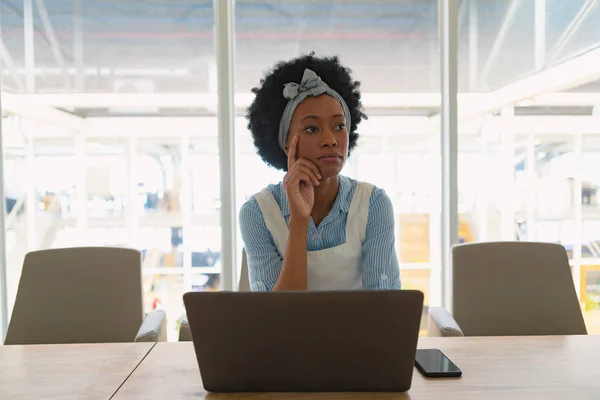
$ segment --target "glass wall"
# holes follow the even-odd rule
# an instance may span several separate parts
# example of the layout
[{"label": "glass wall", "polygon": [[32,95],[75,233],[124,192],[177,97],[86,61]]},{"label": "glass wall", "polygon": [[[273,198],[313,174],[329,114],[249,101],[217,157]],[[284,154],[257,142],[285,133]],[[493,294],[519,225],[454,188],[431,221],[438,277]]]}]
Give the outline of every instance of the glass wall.
[{"label": "glass wall", "polygon": [[479,0],[459,0],[459,82],[460,91],[474,91],[483,92],[496,89],[531,75],[547,67],[556,65],[596,48],[600,42],[600,34],[596,28],[600,22],[600,9],[594,2],[583,0],[536,0],[524,1],[502,0],[491,2]]},{"label": "glass wall", "polygon": [[[176,337],[179,317],[183,314],[182,293],[191,290],[220,290],[222,272],[234,269],[221,263],[221,179],[217,116],[217,71],[213,1],[156,2],[141,0],[119,2],[71,0],[59,1],[0,0],[2,132],[6,215],[7,304],[12,308],[24,255],[32,250],[86,245],[132,247],[142,251],[145,311],[163,307],[168,313],[170,340]],[[459,241],[531,240],[561,243],[569,253],[574,281],[590,332],[599,332],[600,227],[597,223],[598,156],[600,139],[597,107],[600,83],[577,62],[597,55],[599,6],[586,0],[496,1],[458,0],[458,187]],[[318,55],[337,54],[361,84],[363,104],[369,119],[361,124],[358,144],[343,172],[354,179],[371,182],[386,190],[393,202],[396,219],[396,244],[404,287],[423,290],[427,306],[442,304],[441,241],[441,193],[439,116],[440,112],[440,63],[438,31],[438,0],[304,1],[235,1],[235,53],[234,58],[236,211],[256,191],[283,178],[283,172],[266,167],[257,155],[244,116],[260,78],[275,62],[314,51]],[[547,79],[543,73],[557,67],[567,71]]]},{"label": "glass wall", "polygon": [[[462,1],[459,20],[459,174],[459,209],[462,234],[460,239],[467,242],[504,240],[536,241],[558,243],[565,247],[571,264],[574,283],[590,333],[600,333],[598,305],[595,242],[600,232],[594,224],[595,193],[598,186],[594,161],[594,140],[598,133],[595,100],[586,96],[599,92],[596,77],[586,77],[575,56],[593,54],[600,40],[590,29],[598,18],[598,7],[584,0],[571,2],[553,1],[503,1],[490,4],[480,1]],[[553,79],[543,79],[543,73],[557,66],[563,68],[569,78],[559,84]],[[500,107],[485,102],[496,94],[515,100]],[[475,107],[479,108],[477,113],[469,112]]]},{"label": "glass wall", "polygon": [[[218,164],[218,150],[215,145],[207,153],[203,135],[216,143],[213,1],[161,3],[140,0],[115,3],[100,1],[41,1],[1,0],[1,25],[3,135],[8,234],[6,239],[9,314],[13,303],[24,255],[31,250],[89,245],[137,248],[142,252],[145,311],[163,307],[168,313],[169,339],[175,340],[177,321],[184,312],[181,295],[188,290],[213,290],[219,287],[219,233]],[[156,102],[169,97],[176,103]],[[202,174],[209,165],[212,174]],[[180,101],[182,94],[193,97]]]}]

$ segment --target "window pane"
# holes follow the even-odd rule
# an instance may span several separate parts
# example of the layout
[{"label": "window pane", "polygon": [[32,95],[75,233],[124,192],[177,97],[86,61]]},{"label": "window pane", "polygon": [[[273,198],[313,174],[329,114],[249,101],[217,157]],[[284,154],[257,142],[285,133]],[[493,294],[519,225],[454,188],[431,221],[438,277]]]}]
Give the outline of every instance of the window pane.
[{"label": "window pane", "polygon": [[[9,157],[4,163],[10,165],[4,180],[8,181],[6,226],[7,232],[6,248],[8,300],[9,314],[14,304],[15,297],[25,255],[33,249],[42,250],[55,247],[54,242],[60,237],[70,239],[62,241],[64,247],[81,246],[81,238],[67,235],[71,226],[75,225],[74,216],[78,210],[77,195],[77,177],[72,171],[75,160],[73,139],[36,139],[5,150],[5,156]],[[29,131],[36,125],[25,125]],[[19,183],[10,181],[16,178],[21,179]]]},{"label": "window pane", "polygon": [[181,252],[183,241],[183,228],[181,196],[181,144],[179,138],[142,138],[138,142],[137,164],[134,173],[137,188],[134,206],[139,217],[140,230],[135,244],[144,252],[144,267],[183,267],[183,259]]},{"label": "window pane", "polygon": [[[587,95],[598,92],[598,83],[574,62],[558,93],[555,81],[543,78],[543,69],[568,61],[597,46],[599,37],[592,32],[599,14],[597,4],[583,0],[571,1],[522,2],[509,0],[491,3],[482,1],[463,1],[459,38],[459,100],[458,121],[459,143],[459,206],[462,241],[471,242],[505,240],[550,242],[564,245],[570,261],[575,284],[590,333],[600,332],[595,309],[595,243],[598,225],[594,214],[597,183],[594,178],[595,164],[596,100],[586,99]],[[536,5],[545,4],[546,13],[536,20]],[[583,155],[579,152],[579,134],[583,136]],[[475,106],[483,105],[478,114],[468,112]]]},{"label": "window pane", "polygon": [[[219,244],[194,243],[195,237],[219,236],[219,189],[206,194],[197,186],[193,197],[190,136],[208,136],[216,144],[216,94],[213,1],[163,2],[132,0],[112,4],[79,0],[60,2],[32,2],[33,26],[25,27],[23,1],[0,0],[2,8],[2,82],[0,103],[2,108],[4,153],[8,158],[10,193],[7,203],[13,206],[7,243],[7,259],[14,278],[9,283],[9,298],[14,298],[24,254],[32,249],[77,246],[124,246],[142,250],[144,274],[178,275],[175,296],[192,289],[193,253],[205,253],[205,247],[219,253]],[[211,164],[210,178],[219,180],[218,165],[213,163],[219,152],[215,145],[210,156],[200,157]],[[56,203],[59,211],[50,216],[60,221],[48,233],[46,220]],[[210,226],[210,235],[192,233],[192,227]],[[181,316],[181,309],[172,308],[166,319],[175,321]],[[27,222],[27,203],[36,215]],[[25,231],[30,226],[35,227],[40,238]],[[192,205],[199,218],[212,218],[208,221],[192,218]]]},{"label": "window pane", "polygon": [[[539,27],[536,18],[536,1],[520,1],[504,0],[491,2],[478,0],[469,1],[461,0],[459,15],[459,87],[459,91],[488,91],[497,89],[507,84],[531,75],[543,68],[555,65],[595,48],[600,44],[600,34],[597,28],[600,18],[600,8],[595,3],[584,0],[563,1],[559,0],[544,0],[545,12],[540,20],[544,25]],[[537,41],[542,44],[540,64],[536,66],[536,42],[538,34],[545,34]]]},{"label": "window pane", "polygon": [[221,256],[221,242],[220,213],[221,205],[218,142],[216,130],[201,138],[191,138],[189,146],[189,175],[191,190],[191,196],[190,200],[192,212],[189,226],[184,241],[190,253],[189,268],[193,269],[192,280],[190,290],[220,290],[220,276],[222,271]]},{"label": "window pane", "polygon": [[[600,21],[600,8],[595,2],[591,2],[584,0],[563,1],[559,0],[547,0],[547,54],[549,64],[556,64],[596,47],[600,44],[600,34],[597,28]],[[565,32],[569,32],[569,28],[571,28],[571,35],[565,35]]]},{"label": "window pane", "polygon": [[87,210],[90,225],[106,225],[108,219],[114,224],[125,224],[128,188],[127,174],[123,172],[128,169],[127,156],[127,143],[124,139],[110,138],[91,138],[86,141],[86,151],[87,155],[86,166],[87,200]]},{"label": "window pane", "polygon": [[487,91],[496,89],[508,83],[526,76],[535,70],[534,48],[535,42],[534,21],[535,1],[522,1],[502,0],[493,2],[478,0],[469,1],[464,0],[460,2],[459,23],[459,91]]}]

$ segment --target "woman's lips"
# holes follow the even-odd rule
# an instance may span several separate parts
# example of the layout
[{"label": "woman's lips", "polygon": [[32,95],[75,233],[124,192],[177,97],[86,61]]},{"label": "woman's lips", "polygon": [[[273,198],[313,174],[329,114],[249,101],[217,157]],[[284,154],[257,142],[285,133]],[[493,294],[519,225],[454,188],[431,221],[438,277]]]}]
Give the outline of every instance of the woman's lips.
[{"label": "woman's lips", "polygon": [[335,156],[331,155],[333,156],[324,156],[319,158],[319,160],[328,163],[336,163],[341,161],[341,157],[336,155]]}]

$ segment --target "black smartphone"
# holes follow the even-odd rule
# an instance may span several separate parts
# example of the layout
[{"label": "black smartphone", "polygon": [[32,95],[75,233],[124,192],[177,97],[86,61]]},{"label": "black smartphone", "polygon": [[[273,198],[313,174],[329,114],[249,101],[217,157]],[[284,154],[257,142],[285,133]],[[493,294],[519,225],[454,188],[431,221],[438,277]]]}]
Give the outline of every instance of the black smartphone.
[{"label": "black smartphone", "polygon": [[438,349],[419,349],[416,351],[415,364],[417,368],[425,377],[432,378],[461,377],[462,371],[443,353]]}]

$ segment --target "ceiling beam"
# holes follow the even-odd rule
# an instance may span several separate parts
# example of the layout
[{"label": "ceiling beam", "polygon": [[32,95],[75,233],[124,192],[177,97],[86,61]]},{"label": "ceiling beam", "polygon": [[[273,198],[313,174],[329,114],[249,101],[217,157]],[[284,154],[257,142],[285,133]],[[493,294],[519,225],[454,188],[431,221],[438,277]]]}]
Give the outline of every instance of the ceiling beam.
[{"label": "ceiling beam", "polygon": [[72,131],[81,131],[83,128],[83,118],[57,109],[49,106],[31,104],[27,102],[27,95],[19,95],[6,92],[2,92],[1,96],[2,100],[2,112],[6,112],[21,116],[25,118],[48,124]]},{"label": "ceiling beam", "polygon": [[556,93],[547,93],[517,102],[515,105],[518,107],[570,107],[593,106],[600,104],[600,93],[596,92],[560,92]]},{"label": "ceiling beam", "polygon": [[[506,106],[516,105],[525,106],[535,105],[534,102],[540,97],[547,100],[553,98],[560,99],[563,95],[565,100],[571,97],[571,101],[577,97],[589,101],[595,101],[596,97],[591,94],[587,97],[581,93],[567,94],[554,93],[565,91],[600,79],[600,47],[588,52],[504,86],[491,92],[477,94],[476,97],[467,97],[469,101],[460,102],[460,94],[459,99],[458,117],[459,122],[496,111]],[[439,113],[430,117],[434,123],[433,127],[439,127]]]},{"label": "ceiling beam", "polygon": [[480,115],[484,113],[494,111],[506,106],[512,105],[522,100],[534,98],[541,95],[568,90],[600,79],[600,47],[586,53],[506,85],[494,91],[482,95],[478,101],[459,109],[459,120]]}]

